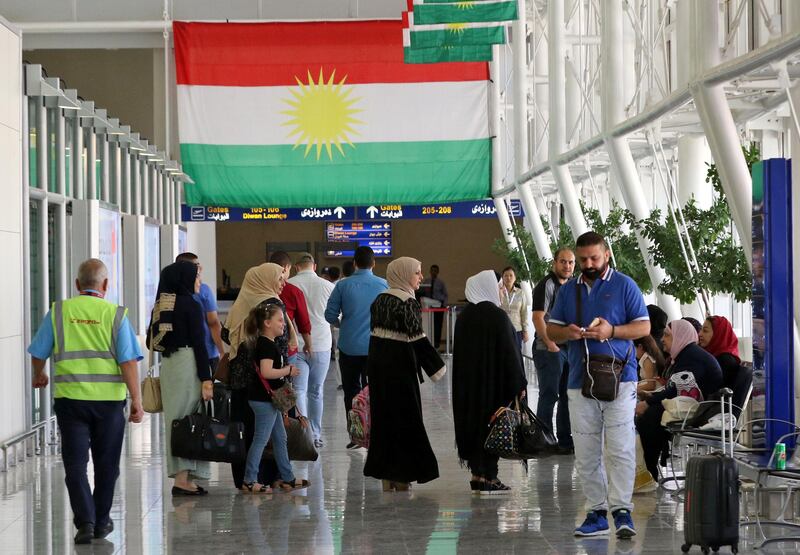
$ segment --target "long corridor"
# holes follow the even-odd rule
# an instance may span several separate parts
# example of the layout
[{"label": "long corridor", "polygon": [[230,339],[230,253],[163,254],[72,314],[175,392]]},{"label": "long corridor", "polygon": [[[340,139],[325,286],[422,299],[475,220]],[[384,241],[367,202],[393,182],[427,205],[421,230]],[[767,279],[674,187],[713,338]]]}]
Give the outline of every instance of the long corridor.
[{"label": "long corridor", "polygon": [[[617,542],[615,538],[578,540],[571,535],[574,525],[583,518],[582,498],[571,456],[555,456],[531,463],[527,477],[520,464],[502,461],[500,477],[514,489],[510,496],[481,497],[470,495],[468,471],[459,467],[454,445],[449,377],[435,384],[429,381],[421,386],[428,433],[438,458],[441,477],[429,484],[414,485],[411,493],[382,493],[379,481],[363,477],[364,450],[347,451],[342,394],[337,389],[332,367],[325,388],[324,436],[326,443],[316,463],[294,463],[298,477],[307,477],[313,485],[306,491],[249,496],[234,490],[227,465],[215,465],[209,495],[201,498],[172,498],[162,459],[163,436],[160,417],[152,416],[128,429],[112,516],[117,527],[106,540],[95,540],[91,546],[73,546],[74,527],[63,481],[63,468],[57,455],[34,459],[0,475],[0,553],[7,555],[21,553],[130,553],[134,554],[189,553],[371,554],[528,553],[586,554],[615,553],[679,553],[682,540],[682,507],[665,492],[636,495],[634,517],[638,533],[634,540]],[[529,388],[530,399],[536,399],[535,387]],[[749,551],[753,543],[744,543],[741,551]],[[771,546],[767,553],[782,552]],[[785,552],[796,553],[791,544]]]}]

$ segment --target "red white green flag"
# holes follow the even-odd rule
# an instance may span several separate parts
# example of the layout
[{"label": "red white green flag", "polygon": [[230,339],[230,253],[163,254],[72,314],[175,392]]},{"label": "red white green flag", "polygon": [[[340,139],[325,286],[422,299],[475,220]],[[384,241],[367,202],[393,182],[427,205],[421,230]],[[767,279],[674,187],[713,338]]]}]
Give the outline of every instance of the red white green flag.
[{"label": "red white green flag", "polygon": [[186,202],[195,205],[309,207],[382,203],[422,203],[487,198],[490,188],[491,141],[489,137],[487,100],[488,65],[483,63],[404,64],[403,27],[401,20],[277,23],[174,23],[182,165],[196,183],[186,187]]}]

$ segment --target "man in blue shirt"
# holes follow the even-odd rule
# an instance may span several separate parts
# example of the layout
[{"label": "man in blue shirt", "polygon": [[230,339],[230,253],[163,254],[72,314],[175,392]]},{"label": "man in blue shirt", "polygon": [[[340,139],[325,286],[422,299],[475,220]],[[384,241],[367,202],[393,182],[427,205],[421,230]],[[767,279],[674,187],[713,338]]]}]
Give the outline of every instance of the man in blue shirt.
[{"label": "man in blue shirt", "polygon": [[[119,463],[125,428],[124,410],[127,392],[131,399],[130,422],[141,422],[143,413],[138,377],[138,361],[142,359],[140,347],[123,307],[118,307],[104,300],[109,285],[106,265],[100,259],[88,259],[79,266],[76,286],[80,294],[70,299],[55,302],[44,318],[28,350],[32,358],[34,388],[44,388],[51,382],[44,365],[51,358],[54,392],[54,409],[61,436],[61,451],[65,472],[65,481],[74,515],[73,522],[78,530],[74,539],[76,544],[88,544],[95,538],[104,538],[115,528],[110,515],[116,481],[119,475]],[[91,449],[94,480],[94,492],[90,487],[86,472]]]},{"label": "man in blue shirt", "polygon": [[[566,283],[560,289],[547,326],[547,335],[556,343],[568,342],[569,379],[568,388],[569,407],[577,470],[587,501],[587,518],[575,531],[575,536],[600,536],[609,534],[607,511],[612,510],[618,539],[628,539],[636,534],[631,516],[635,468],[635,443],[634,414],[636,403],[637,365],[632,340],[645,336],[651,331],[649,317],[641,292],[631,278],[609,267],[609,249],[602,236],[594,232],[586,232],[576,241],[576,256],[581,268],[581,276]],[[581,389],[587,370],[588,355],[611,355],[624,364],[616,399],[609,402],[583,397]],[[578,308],[578,294],[580,298],[580,314]],[[609,463],[604,465],[604,453]]]},{"label": "man in blue shirt", "polygon": [[[332,324],[338,324],[341,313],[340,333],[338,341],[340,367],[344,394],[345,412],[346,417],[351,407],[353,398],[367,385],[366,364],[369,347],[371,314],[370,309],[372,303],[379,294],[388,289],[387,281],[372,274],[375,263],[373,250],[365,245],[355,249],[354,260],[356,271],[348,278],[337,282],[329,298],[325,312],[325,319]],[[347,445],[348,450],[358,446],[352,442]]]},{"label": "man in blue shirt", "polygon": [[[222,324],[218,316],[218,306],[213,292],[209,286],[205,283],[201,283],[199,292],[193,295],[194,300],[200,305],[205,316],[204,322],[205,334],[205,342],[209,358],[209,362],[213,372],[216,368],[221,354],[225,352],[223,343],[221,337]],[[176,258],[175,262],[184,261],[190,262],[198,266],[198,276],[202,271],[202,267],[196,254],[189,252],[179,254]]]}]

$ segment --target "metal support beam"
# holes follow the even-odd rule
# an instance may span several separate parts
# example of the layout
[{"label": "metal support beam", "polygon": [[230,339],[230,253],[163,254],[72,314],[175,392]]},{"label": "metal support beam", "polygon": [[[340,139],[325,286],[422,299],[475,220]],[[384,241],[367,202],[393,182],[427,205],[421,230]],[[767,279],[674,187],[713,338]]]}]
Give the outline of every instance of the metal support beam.
[{"label": "metal support beam", "polygon": [[[525,0],[518,0],[518,9],[519,17],[513,24],[513,41],[512,45],[513,63],[513,83],[515,170],[515,178],[518,178],[527,171],[529,151],[528,140],[528,118],[526,84],[527,67],[526,36],[526,13]],[[539,257],[550,260],[552,256],[548,240],[542,224],[540,214],[533,197],[530,182],[517,187],[517,191],[522,203],[525,213],[525,220],[528,229],[531,233]],[[495,71],[498,65],[494,61],[491,67]],[[492,74],[492,80],[498,80],[498,75]]]},{"label": "metal support beam", "polygon": [[[716,163],[731,212],[748,263],[752,268],[752,227],[751,223],[752,201],[752,180],[748,170],[735,123],[722,84],[706,84],[698,81],[689,86],[714,159]],[[717,4],[713,2],[695,2],[688,0],[681,1],[689,1],[692,12],[690,32],[695,59],[694,68],[699,74],[719,65],[718,22]]]},{"label": "metal support beam", "polygon": [[[492,141],[491,187],[493,192],[502,186],[503,174],[501,128],[501,120],[500,113],[502,108],[500,96],[499,79],[494,79],[490,82],[489,99],[489,115],[490,133]],[[494,198],[496,212],[501,229],[509,249],[518,249],[518,244],[511,230],[512,223],[503,198]],[[497,61],[499,57],[499,46],[494,44],[492,61],[490,63],[490,75],[497,75]]]},{"label": "metal support beam", "polygon": [[[601,90],[602,108],[602,123],[604,130],[608,131],[616,124],[624,120],[623,30],[623,0],[603,0],[602,5],[601,27],[603,40],[601,56],[603,65]],[[651,214],[645,198],[635,162],[626,139],[622,137],[608,137],[605,143],[611,162],[612,169],[616,176],[627,207],[637,220],[644,220]],[[649,255],[649,242],[642,234],[637,232],[637,241],[647,267],[648,274],[658,298],[658,304],[668,315],[670,320],[681,318],[680,304],[672,297],[659,292],[658,287],[666,278],[666,272],[661,268],[653,264]]]},{"label": "metal support beam", "polygon": [[[554,161],[566,150],[566,112],[564,94],[566,83],[564,49],[564,2],[548,2],[548,48],[549,90],[548,94],[549,106],[549,138],[548,147],[550,161]],[[565,208],[567,220],[575,238],[584,233],[588,228],[580,206],[580,202],[567,166],[556,162],[550,166],[563,204]]]}]

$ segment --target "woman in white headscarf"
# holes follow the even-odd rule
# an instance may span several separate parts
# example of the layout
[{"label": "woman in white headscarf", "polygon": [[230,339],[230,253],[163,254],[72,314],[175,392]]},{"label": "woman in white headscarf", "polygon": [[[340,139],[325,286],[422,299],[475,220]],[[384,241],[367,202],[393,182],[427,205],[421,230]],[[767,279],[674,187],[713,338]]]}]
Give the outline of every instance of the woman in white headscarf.
[{"label": "woman in white headscarf", "polygon": [[414,296],[423,278],[420,261],[407,257],[401,257],[390,263],[387,269],[388,290],[377,297],[371,306],[371,334],[367,365],[369,389],[371,426],[369,450],[363,474],[383,480],[383,491],[407,491],[411,482],[425,483],[439,477],[437,462],[426,433],[423,420],[419,384],[423,382],[423,372],[436,382],[446,373],[444,363],[423,332],[419,305]]},{"label": "woman in white headscarf", "polygon": [[459,314],[455,327],[452,390],[452,399],[457,449],[460,462],[467,465],[472,473],[470,484],[473,493],[486,494],[506,493],[510,489],[498,479],[498,457],[483,450],[491,417],[498,408],[507,405],[527,388],[527,381],[514,327],[500,304],[500,286],[493,270],[485,270],[469,278],[466,283],[466,296],[469,303]]}]

